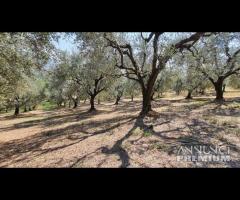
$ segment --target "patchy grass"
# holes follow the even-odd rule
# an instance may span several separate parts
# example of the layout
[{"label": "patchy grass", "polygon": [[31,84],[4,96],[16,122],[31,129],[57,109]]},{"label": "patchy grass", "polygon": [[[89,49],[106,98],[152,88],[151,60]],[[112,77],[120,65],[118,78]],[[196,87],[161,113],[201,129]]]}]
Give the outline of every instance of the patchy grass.
[{"label": "patchy grass", "polygon": [[140,128],[141,127],[139,127],[135,128],[132,132],[132,135],[135,136],[141,135],[143,132]]},{"label": "patchy grass", "polygon": [[152,135],[152,132],[149,130],[147,130],[143,132],[143,135],[144,137],[148,137]]},{"label": "patchy grass", "polygon": [[143,135],[141,136],[145,137],[148,137],[152,135],[152,134],[151,130],[143,130],[139,127],[135,128],[132,132],[132,135],[135,136]]},{"label": "patchy grass", "polygon": [[41,109],[45,111],[47,111],[52,110],[57,108],[57,105],[54,103],[49,101],[45,101],[43,102],[39,105],[39,109]]},{"label": "patchy grass", "polygon": [[159,142],[157,142],[155,143],[151,145],[150,145],[149,149],[151,150],[156,149],[162,151],[163,150],[164,151],[170,148],[169,145]]}]

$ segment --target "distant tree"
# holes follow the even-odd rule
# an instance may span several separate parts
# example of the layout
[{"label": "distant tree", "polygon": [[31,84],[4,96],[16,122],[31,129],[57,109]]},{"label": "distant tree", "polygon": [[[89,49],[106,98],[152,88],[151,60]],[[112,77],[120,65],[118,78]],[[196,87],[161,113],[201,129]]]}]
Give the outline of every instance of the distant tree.
[{"label": "distant tree", "polygon": [[229,80],[229,84],[232,88],[239,89],[240,89],[240,73],[238,74],[236,74],[230,77]]},{"label": "distant tree", "polygon": [[58,61],[51,70],[49,77],[49,91],[50,95],[49,98],[54,101],[58,106],[59,108],[68,98],[68,86],[69,72],[70,60],[66,52],[62,52],[58,54]]},{"label": "distant tree", "polygon": [[176,95],[179,95],[183,89],[183,82],[181,78],[179,77],[178,77],[173,87],[173,89],[176,93]]},{"label": "distant tree", "polygon": [[76,41],[80,44],[79,49],[83,58],[82,65],[82,76],[81,83],[83,86],[90,99],[90,106],[91,106],[89,111],[93,111],[97,109],[95,109],[95,98],[110,86],[113,79],[112,75],[114,74],[114,70],[111,58],[104,45],[104,39],[101,33],[76,33]]},{"label": "distant tree", "polygon": [[126,95],[130,97],[132,102],[133,102],[134,98],[135,97],[139,94],[140,90],[139,86],[137,82],[130,79],[127,79],[124,85],[125,96]]},{"label": "distant tree", "polygon": [[197,61],[197,68],[201,73],[205,75],[212,84],[216,92],[216,101],[224,101],[223,94],[223,89],[224,81],[229,77],[233,75],[238,73],[240,70],[239,64],[240,60],[240,42],[238,33],[219,33],[208,38],[204,38],[199,46],[192,51],[192,52],[195,57]]},{"label": "distant tree", "polygon": [[205,75],[204,75],[196,69],[196,62],[195,58],[190,52],[186,52],[186,53],[175,58],[176,63],[180,64],[180,66],[182,77],[183,82],[182,86],[183,88],[181,89],[187,90],[187,94],[186,99],[192,99],[192,93],[199,88],[204,89],[204,81],[205,83],[207,79]]},{"label": "distant tree", "polygon": [[115,91],[116,91],[115,95],[116,101],[115,100],[115,105],[119,105],[118,104],[120,100],[123,95],[124,91],[124,89],[122,85],[119,85],[115,87]]}]

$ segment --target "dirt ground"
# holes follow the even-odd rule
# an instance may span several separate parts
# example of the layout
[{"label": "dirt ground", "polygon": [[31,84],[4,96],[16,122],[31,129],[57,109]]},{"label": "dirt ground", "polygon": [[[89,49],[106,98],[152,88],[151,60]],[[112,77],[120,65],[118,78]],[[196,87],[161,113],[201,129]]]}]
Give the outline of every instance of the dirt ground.
[{"label": "dirt ground", "polygon": [[[137,118],[141,105],[141,99],[136,99],[133,103],[126,99],[121,101],[119,105],[113,105],[113,102],[103,103],[96,105],[97,111],[94,113],[87,112],[90,105],[81,103],[77,109],[61,109],[50,111],[45,111],[39,110],[21,114],[16,119],[9,114],[0,115],[0,167],[118,167],[212,167],[240,167],[240,92],[233,91],[229,91],[225,93],[226,102],[222,104],[213,103],[213,96],[198,97],[191,100],[185,100],[183,96],[162,98],[153,102],[153,110],[158,112],[140,122]],[[176,149],[182,145],[204,145],[226,145],[230,146],[231,152],[231,161],[227,162],[191,162],[177,161],[176,157],[177,155]],[[141,124],[150,129],[141,129]]]}]

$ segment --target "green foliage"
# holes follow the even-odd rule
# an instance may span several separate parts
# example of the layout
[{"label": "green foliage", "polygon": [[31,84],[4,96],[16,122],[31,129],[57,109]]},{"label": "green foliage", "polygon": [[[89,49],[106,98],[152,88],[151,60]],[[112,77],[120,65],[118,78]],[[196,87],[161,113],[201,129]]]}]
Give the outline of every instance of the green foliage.
[{"label": "green foliage", "polygon": [[141,127],[139,127],[135,128],[132,132],[133,136],[137,136],[142,134],[144,132],[139,128]]},{"label": "green foliage", "polygon": [[[39,104],[46,110],[70,103],[84,100],[95,94],[99,100],[112,100],[123,94],[126,98],[135,98],[146,93],[154,87],[155,96],[162,94],[167,91],[172,90],[179,94],[184,90],[201,92],[212,86],[209,77],[217,81],[217,78],[227,74],[229,78],[227,83],[234,88],[240,88],[239,75],[234,73],[238,71],[240,59],[237,51],[240,45],[238,33],[221,33],[204,38],[194,45],[191,52],[185,48],[181,49],[181,53],[172,48],[172,45],[192,34],[190,33],[168,33],[160,34],[155,49],[158,49],[158,59],[152,69],[154,51],[153,45],[154,37],[147,42],[142,38],[148,36],[150,33],[107,33],[108,37],[121,46],[123,53],[123,63],[121,63],[121,56],[117,52],[117,48],[109,48],[104,33],[89,33],[85,32],[75,33],[69,33],[66,35],[74,35],[76,44],[78,51],[73,53],[63,52],[54,48],[53,41],[58,39],[59,33],[37,32],[30,32],[20,33],[0,33],[0,110],[10,110],[14,108],[14,99],[18,98],[21,109],[30,109]],[[234,59],[229,62],[229,57],[235,56]]]},{"label": "green foliage", "polygon": [[174,77],[174,73],[171,69],[167,68],[165,68],[159,75],[158,79],[156,81],[154,88],[154,92],[157,93],[157,97],[159,98],[161,94],[162,96],[164,92],[166,92],[171,89],[173,84],[174,84],[175,79]]},{"label": "green foliage", "polygon": [[145,130],[143,133],[143,136],[146,137],[150,137],[152,134],[153,133],[149,130]]},{"label": "green foliage", "polygon": [[229,80],[229,84],[232,88],[236,89],[240,89],[240,75],[234,75],[230,77]]},{"label": "green foliage", "polygon": [[141,92],[139,85],[136,81],[128,79],[125,82],[124,87],[125,95],[130,98],[138,96]]},{"label": "green foliage", "polygon": [[26,101],[34,101],[39,97],[37,93],[39,92],[38,87],[38,83],[33,82],[35,81],[30,81],[30,77],[34,77],[36,70],[41,70],[48,61],[54,48],[51,40],[56,39],[55,33],[23,32],[25,33],[18,32],[10,33],[4,32],[6,33],[0,33],[0,102],[6,106],[4,107],[12,107],[15,97],[19,97],[22,104]]},{"label": "green foliage", "polygon": [[183,83],[182,79],[178,77],[176,81],[173,86],[173,90],[175,91],[177,95],[179,95],[183,89]]},{"label": "green foliage", "polygon": [[49,101],[45,101],[41,102],[41,104],[39,105],[39,109],[41,109],[45,111],[49,111],[54,109],[57,108],[57,104],[53,102]]}]

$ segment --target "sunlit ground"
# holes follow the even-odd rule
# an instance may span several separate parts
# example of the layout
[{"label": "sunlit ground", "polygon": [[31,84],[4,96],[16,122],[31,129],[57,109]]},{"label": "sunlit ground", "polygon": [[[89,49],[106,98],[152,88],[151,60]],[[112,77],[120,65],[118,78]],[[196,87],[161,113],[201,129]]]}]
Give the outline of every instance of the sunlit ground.
[{"label": "sunlit ground", "polygon": [[[93,113],[88,113],[89,105],[87,101],[85,105],[81,102],[77,109],[71,109],[67,108],[55,109],[49,105],[48,109],[38,108],[38,110],[20,114],[20,116],[16,118],[12,116],[13,112],[0,115],[0,167],[240,167],[240,91],[236,90],[228,89],[225,94],[226,103],[220,104],[213,103],[214,98],[213,91],[209,91],[207,95],[188,100],[184,99],[184,92],[181,97],[169,92],[163,98],[157,99],[153,103],[153,109],[159,113],[151,117],[147,117],[143,122],[149,129],[142,129],[136,126],[136,119],[141,108],[141,98],[135,98],[133,103],[128,99],[121,100],[118,106],[113,105],[114,102],[102,102],[100,105],[96,104],[97,111]],[[230,145],[232,161],[228,162],[177,162],[176,157],[176,148],[182,145],[195,145],[193,144],[222,145]]]}]

